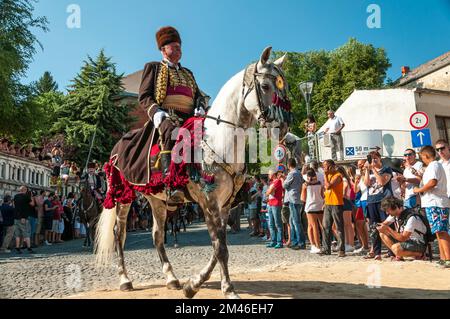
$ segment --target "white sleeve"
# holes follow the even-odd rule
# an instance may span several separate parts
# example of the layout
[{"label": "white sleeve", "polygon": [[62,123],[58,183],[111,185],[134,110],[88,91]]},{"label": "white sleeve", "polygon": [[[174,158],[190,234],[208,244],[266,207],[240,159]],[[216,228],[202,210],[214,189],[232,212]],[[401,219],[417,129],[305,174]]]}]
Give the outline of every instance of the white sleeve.
[{"label": "white sleeve", "polygon": [[394,217],[390,215],[385,219],[385,224],[390,225],[395,222],[395,217]]},{"label": "white sleeve", "polygon": [[428,180],[434,179],[439,180],[439,164],[436,162],[435,162],[428,168],[430,168],[427,173]]},{"label": "white sleeve", "polygon": [[341,126],[344,125],[344,121],[343,120],[341,117],[338,117],[338,122]]},{"label": "white sleeve", "polygon": [[418,226],[419,221],[417,220],[420,218],[414,216],[409,218],[405,226],[404,227],[404,231],[407,231],[413,233],[417,228],[418,230],[421,228],[419,224]]}]

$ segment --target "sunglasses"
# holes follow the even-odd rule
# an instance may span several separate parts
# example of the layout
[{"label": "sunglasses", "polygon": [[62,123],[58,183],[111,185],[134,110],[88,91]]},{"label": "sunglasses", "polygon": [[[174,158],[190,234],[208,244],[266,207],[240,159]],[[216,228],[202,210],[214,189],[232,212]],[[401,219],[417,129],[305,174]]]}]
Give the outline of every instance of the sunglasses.
[{"label": "sunglasses", "polygon": [[404,157],[414,156],[416,154],[412,153],[406,153],[405,152]]},{"label": "sunglasses", "polygon": [[442,146],[444,147],[436,148],[437,153],[438,152],[440,152],[446,148],[446,146]]}]

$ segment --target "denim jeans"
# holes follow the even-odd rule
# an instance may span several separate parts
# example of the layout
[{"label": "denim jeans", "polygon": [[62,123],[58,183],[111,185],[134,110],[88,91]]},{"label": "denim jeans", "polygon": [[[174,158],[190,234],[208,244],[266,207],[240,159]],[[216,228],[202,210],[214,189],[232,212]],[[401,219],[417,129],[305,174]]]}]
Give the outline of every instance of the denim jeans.
[{"label": "denim jeans", "polygon": [[291,245],[294,246],[303,246],[306,244],[306,240],[303,229],[300,217],[301,210],[301,206],[302,205],[298,204],[289,203],[290,212],[290,216],[289,221],[291,232]]},{"label": "denim jeans", "polygon": [[38,219],[34,217],[30,217],[32,216],[28,217],[28,220],[30,224],[30,233],[31,237],[36,234],[36,229],[38,221]]},{"label": "denim jeans", "polygon": [[283,228],[281,216],[281,206],[268,206],[269,228],[270,229],[271,241],[274,244],[281,244],[282,246],[282,232]]}]

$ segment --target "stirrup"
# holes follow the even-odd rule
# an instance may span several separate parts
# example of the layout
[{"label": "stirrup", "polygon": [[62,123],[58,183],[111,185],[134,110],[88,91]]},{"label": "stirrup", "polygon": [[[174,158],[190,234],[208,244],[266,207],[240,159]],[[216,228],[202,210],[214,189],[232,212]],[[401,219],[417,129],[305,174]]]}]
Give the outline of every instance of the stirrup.
[{"label": "stirrup", "polygon": [[169,191],[167,201],[174,204],[183,204],[185,199],[185,196],[183,191],[179,190],[175,190],[173,191]]}]

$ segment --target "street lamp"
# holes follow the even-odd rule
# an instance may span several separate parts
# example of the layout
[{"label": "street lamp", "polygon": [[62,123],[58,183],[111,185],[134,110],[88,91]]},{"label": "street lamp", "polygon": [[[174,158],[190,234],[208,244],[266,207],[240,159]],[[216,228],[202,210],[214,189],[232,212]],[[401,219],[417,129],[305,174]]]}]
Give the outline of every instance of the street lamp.
[{"label": "street lamp", "polygon": [[311,114],[310,109],[310,101],[314,85],[314,82],[310,81],[306,81],[299,84],[299,88],[303,96],[304,96],[307,108],[307,115],[309,115]]}]

